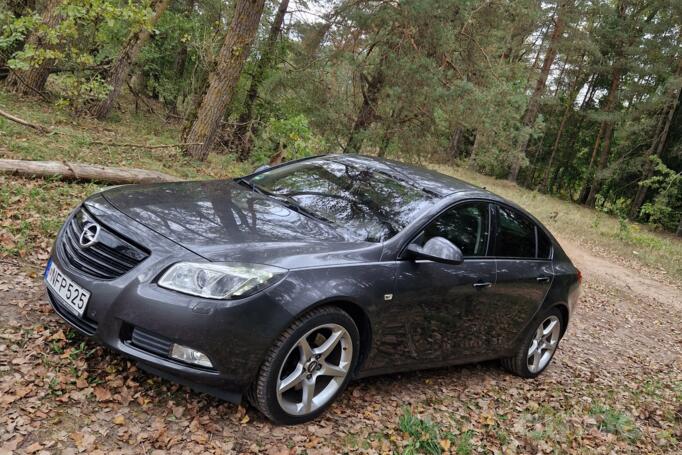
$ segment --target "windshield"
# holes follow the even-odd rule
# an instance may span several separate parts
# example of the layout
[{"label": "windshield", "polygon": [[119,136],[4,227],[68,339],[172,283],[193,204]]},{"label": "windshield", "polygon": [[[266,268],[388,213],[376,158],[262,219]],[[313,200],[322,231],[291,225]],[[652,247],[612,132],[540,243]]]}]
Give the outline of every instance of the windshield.
[{"label": "windshield", "polygon": [[413,220],[419,212],[434,204],[433,196],[405,181],[397,179],[380,171],[355,163],[351,164],[327,159],[315,159],[297,163],[271,170],[253,177],[250,181],[260,190],[284,201],[298,206],[306,213],[334,224],[348,236],[355,239],[376,242],[381,242],[393,236]]}]

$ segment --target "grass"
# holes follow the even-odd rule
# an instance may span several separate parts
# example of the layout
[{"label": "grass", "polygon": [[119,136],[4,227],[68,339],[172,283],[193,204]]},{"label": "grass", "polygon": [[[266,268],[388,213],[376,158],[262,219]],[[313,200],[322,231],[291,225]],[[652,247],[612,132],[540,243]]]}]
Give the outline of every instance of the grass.
[{"label": "grass", "polygon": [[[155,115],[132,115],[123,120],[121,116],[105,123],[87,118],[77,118],[52,106],[34,101],[21,100],[0,90],[0,107],[26,120],[48,126],[54,131],[49,134],[37,134],[32,130],[0,117],[0,158],[35,160],[62,160],[123,167],[137,167],[169,173],[183,179],[218,178],[248,173],[252,165],[235,163],[233,157],[213,154],[205,164],[184,157],[178,148],[153,149],[132,147],[115,147],[96,143],[172,144],[177,142],[178,131],[181,125],[167,122]],[[57,180],[45,179],[28,179],[0,176],[0,255],[31,258],[39,262],[46,258],[53,238],[69,211],[85,197],[105,187],[105,185],[73,183],[67,184]]]},{"label": "grass", "polygon": [[407,443],[403,448],[403,455],[423,454],[438,455],[444,452],[453,453],[460,455],[468,455],[472,453],[474,448],[471,440],[472,438],[471,432],[467,431],[457,436],[451,432],[443,430],[440,425],[415,415],[408,409],[404,409],[403,414],[399,417],[398,428],[407,436]]},{"label": "grass", "polygon": [[177,143],[182,124],[177,121],[165,121],[158,116],[149,114],[118,115],[104,123],[87,117],[74,117],[67,112],[46,104],[19,99],[0,90],[0,106],[23,119],[50,127],[50,134],[37,134],[32,130],[0,117],[0,157],[13,159],[74,161],[108,166],[135,167],[165,172],[185,179],[196,179],[217,178],[246,173],[252,169],[249,164],[236,163],[232,156],[212,154],[207,163],[195,161],[183,155],[177,147],[152,149],[141,147],[105,145],[116,144],[170,145]]},{"label": "grass", "polygon": [[[144,168],[168,173],[184,179],[220,178],[245,174],[255,167],[248,163],[237,163],[231,155],[211,154],[205,164],[183,156],[178,148],[151,149],[136,147],[116,147],[96,143],[169,144],[177,143],[181,124],[176,121],[168,122],[154,114],[116,113],[112,119],[104,123],[88,118],[77,118],[46,103],[22,100],[0,91],[0,106],[27,120],[49,126],[55,133],[42,135],[0,117],[0,158],[74,161],[112,166]],[[508,182],[484,176],[464,168],[432,165],[434,169],[484,187],[525,207],[559,236],[604,252],[622,257],[666,273],[672,281],[682,284],[682,240],[672,235],[656,232],[645,226],[627,221],[550,196],[522,188]],[[22,256],[37,248],[46,249],[68,210],[84,197],[99,189],[98,185],[68,184],[47,180],[30,180],[0,177],[0,254]]]},{"label": "grass", "polygon": [[641,434],[634,421],[630,416],[623,412],[608,406],[600,405],[593,405],[590,410],[590,414],[595,417],[598,423],[600,431],[613,434],[631,443],[635,442],[640,438]]}]

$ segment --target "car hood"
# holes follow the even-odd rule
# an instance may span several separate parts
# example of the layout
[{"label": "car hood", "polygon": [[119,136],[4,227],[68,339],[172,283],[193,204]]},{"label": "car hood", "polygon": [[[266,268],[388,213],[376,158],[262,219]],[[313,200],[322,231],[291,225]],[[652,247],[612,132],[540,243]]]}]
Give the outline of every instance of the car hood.
[{"label": "car hood", "polygon": [[141,224],[209,260],[261,263],[289,268],[314,267],[322,264],[356,262],[378,260],[381,252],[381,244],[354,241],[345,236],[341,230],[291,209],[276,200],[253,191],[230,180],[211,181],[169,183],[145,185],[126,185],[107,190],[101,194],[115,208]]}]

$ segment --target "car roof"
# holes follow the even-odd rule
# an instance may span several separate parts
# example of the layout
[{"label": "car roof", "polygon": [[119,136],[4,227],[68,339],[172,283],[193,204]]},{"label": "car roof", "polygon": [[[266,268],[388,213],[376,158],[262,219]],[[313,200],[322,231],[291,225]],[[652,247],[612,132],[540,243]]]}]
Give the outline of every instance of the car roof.
[{"label": "car roof", "polygon": [[378,170],[395,178],[401,180],[406,180],[418,187],[442,197],[463,191],[481,193],[480,195],[496,199],[499,199],[499,197],[484,189],[447,175],[434,171],[392,160],[387,159],[354,154],[349,154],[345,155],[326,155],[318,158],[327,159],[333,161],[346,163],[351,165],[355,164]]}]

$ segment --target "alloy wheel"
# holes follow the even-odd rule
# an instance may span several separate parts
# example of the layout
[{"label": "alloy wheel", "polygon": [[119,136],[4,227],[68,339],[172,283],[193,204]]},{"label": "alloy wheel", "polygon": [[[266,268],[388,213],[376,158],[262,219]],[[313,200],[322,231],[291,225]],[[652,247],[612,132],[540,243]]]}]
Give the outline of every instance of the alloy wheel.
[{"label": "alloy wheel", "polygon": [[537,328],[535,334],[530,344],[527,355],[527,364],[528,370],[532,373],[537,373],[543,370],[550,361],[558,345],[560,336],[561,324],[559,318],[555,315],[549,315]]},{"label": "alloy wheel", "polygon": [[342,386],[350,370],[353,357],[353,346],[350,334],[344,327],[338,324],[330,323],[318,326],[309,331],[296,342],[287,355],[277,376],[276,391],[277,400],[282,409],[289,414],[298,416],[311,413],[328,403]]}]

